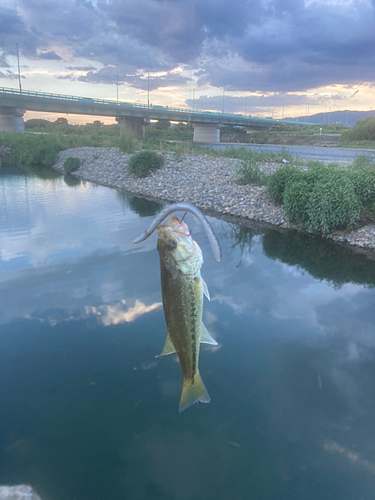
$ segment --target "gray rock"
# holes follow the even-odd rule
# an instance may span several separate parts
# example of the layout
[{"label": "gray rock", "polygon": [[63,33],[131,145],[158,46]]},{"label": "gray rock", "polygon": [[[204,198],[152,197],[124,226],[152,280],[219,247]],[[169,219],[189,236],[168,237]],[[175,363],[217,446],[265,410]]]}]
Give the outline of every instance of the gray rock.
[{"label": "gray rock", "polygon": [[[147,177],[140,179],[131,174],[127,167],[131,155],[121,152],[118,148],[82,147],[63,151],[59,155],[59,159],[54,168],[63,173],[63,164],[66,158],[75,157],[83,160],[81,167],[72,174],[80,179],[115,188],[139,195],[172,202],[188,202],[201,209],[205,209],[267,223],[284,229],[296,227],[285,219],[282,208],[274,204],[269,198],[265,186],[247,185],[238,185],[235,180],[235,175],[238,159],[205,155],[187,154],[176,155],[172,152],[163,153],[166,161],[164,166]],[[375,223],[351,232],[338,231],[326,236],[333,240],[362,248],[375,250]],[[265,173],[272,173],[280,167],[280,163],[264,163],[259,168]]]}]

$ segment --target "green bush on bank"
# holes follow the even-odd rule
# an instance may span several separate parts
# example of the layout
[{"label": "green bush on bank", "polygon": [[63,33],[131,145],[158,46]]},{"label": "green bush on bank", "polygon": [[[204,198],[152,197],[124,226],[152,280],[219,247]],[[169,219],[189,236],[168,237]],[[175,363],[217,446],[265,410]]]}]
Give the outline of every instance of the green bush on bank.
[{"label": "green bush on bank", "polygon": [[346,172],[327,169],[328,173],[317,178],[307,202],[307,224],[311,229],[326,234],[335,229],[344,229],[348,226],[353,227],[360,217],[361,209],[361,203]]},{"label": "green bush on bank", "polygon": [[81,161],[79,158],[69,157],[64,161],[63,168],[64,166],[64,172],[67,174],[69,174],[79,169],[80,165],[81,165]]},{"label": "green bush on bank", "polygon": [[269,196],[278,204],[282,204],[287,183],[291,181],[294,177],[299,176],[301,172],[297,169],[291,166],[288,165],[281,167],[272,174],[269,175],[267,179],[267,188]]},{"label": "green bush on bank", "polygon": [[370,168],[366,168],[358,171],[349,171],[348,176],[353,186],[356,193],[364,208],[369,208],[375,201],[375,170]]},{"label": "green bush on bank", "polygon": [[308,223],[309,219],[308,209],[310,196],[312,191],[312,183],[305,179],[301,175],[301,178],[297,178],[292,182],[287,183],[284,192],[283,191],[284,212],[289,221],[295,223],[299,226],[304,226]]},{"label": "green bush on bank", "polygon": [[289,166],[284,166],[267,178],[267,187],[269,195],[275,202],[282,204],[286,217],[300,228],[308,228],[326,234],[335,229],[343,229],[349,226],[353,227],[360,219],[364,215],[375,218],[375,168],[365,168],[358,170],[340,170],[336,164],[332,164],[325,167],[321,162],[310,162],[310,167],[306,172]]},{"label": "green bush on bank", "polygon": [[12,150],[10,154],[2,158],[2,164],[31,166],[38,167],[49,167],[53,165],[57,159],[58,152],[65,149],[61,140],[49,135],[32,135],[20,134],[0,133],[0,145],[8,146]]},{"label": "green bush on bank", "polygon": [[162,167],[164,163],[164,158],[159,154],[153,151],[145,150],[140,152],[133,155],[129,161],[128,166],[129,170],[135,175],[140,178],[145,177],[153,171],[158,169]]}]

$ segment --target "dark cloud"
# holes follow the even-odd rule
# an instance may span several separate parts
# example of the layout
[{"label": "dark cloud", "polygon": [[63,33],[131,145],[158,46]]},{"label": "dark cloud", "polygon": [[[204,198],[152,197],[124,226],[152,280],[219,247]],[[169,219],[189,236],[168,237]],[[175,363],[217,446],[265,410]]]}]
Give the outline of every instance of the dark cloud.
[{"label": "dark cloud", "polygon": [[93,66],[68,66],[66,67],[68,70],[79,71],[90,71],[95,70],[97,69]]},{"label": "dark cloud", "polygon": [[35,53],[38,36],[33,31],[28,28],[17,9],[12,10],[0,7],[0,48],[4,50],[5,55],[16,55],[16,43],[18,43],[20,48],[24,48],[24,53]]},{"label": "dark cloud", "polygon": [[9,68],[10,66],[7,61],[7,59],[5,55],[6,54],[1,54],[0,57],[0,67],[5,68]]},{"label": "dark cloud", "polygon": [[200,83],[221,87],[226,86],[233,90],[264,90],[269,91],[292,90],[302,90],[337,83],[354,83],[375,80],[375,40],[373,8],[363,1],[347,6],[330,5],[314,2],[306,6],[300,1],[274,0],[264,5],[257,24],[249,24],[248,29],[244,36],[210,40],[206,46],[207,61],[201,65]]},{"label": "dark cloud", "polygon": [[[1,71],[0,72],[0,78],[4,78],[14,80],[19,78],[18,74],[15,73],[7,69],[5,73]],[[26,78],[22,76],[21,76],[21,78]]]},{"label": "dark cloud", "polygon": [[68,75],[70,74],[62,76],[57,76],[57,79],[69,80],[74,81],[77,79],[72,75]]},{"label": "dark cloud", "polygon": [[192,80],[178,73],[167,72],[165,75],[155,76],[152,75],[148,78],[147,74],[129,74],[117,67],[108,66],[99,70],[90,71],[85,75],[78,77],[77,80],[85,82],[111,84],[126,84],[138,89],[153,91],[162,87],[180,87]]},{"label": "dark cloud", "polygon": [[48,52],[39,53],[38,56],[38,57],[42,59],[53,60],[62,60],[62,59],[59,55],[52,51]]},{"label": "dark cloud", "polygon": [[[347,3],[293,0],[239,0],[235,2],[220,0],[98,0],[19,0],[17,9],[0,9],[0,47],[6,55],[15,54],[15,43],[19,43],[21,54],[25,57],[37,57],[41,51],[45,58],[57,58],[49,48],[57,43],[68,47],[78,57],[104,65],[99,72],[88,64],[74,69],[74,64],[67,69],[89,72],[79,80],[99,83],[114,83],[117,74],[123,74],[122,81],[139,88],[144,88],[144,75],[149,71],[167,72],[168,76],[152,82],[161,86],[178,78],[170,71],[182,64],[196,72],[199,85],[226,86],[228,90],[245,90],[269,92],[290,92],[339,83],[348,85],[375,80],[375,50],[374,5],[364,0]],[[178,81],[182,85],[187,82],[182,78]]]}]

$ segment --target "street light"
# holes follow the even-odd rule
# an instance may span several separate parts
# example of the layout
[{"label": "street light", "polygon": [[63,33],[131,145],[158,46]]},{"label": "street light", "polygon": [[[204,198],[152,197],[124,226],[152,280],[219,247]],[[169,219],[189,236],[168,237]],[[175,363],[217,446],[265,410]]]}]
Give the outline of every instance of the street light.
[{"label": "street light", "polygon": [[17,53],[18,67],[18,71],[19,83],[20,93],[22,93],[21,80],[20,70],[19,53],[18,42],[16,45],[17,49]]},{"label": "street light", "polygon": [[148,102],[147,100],[148,104],[148,109],[149,107],[149,71],[148,74]]}]

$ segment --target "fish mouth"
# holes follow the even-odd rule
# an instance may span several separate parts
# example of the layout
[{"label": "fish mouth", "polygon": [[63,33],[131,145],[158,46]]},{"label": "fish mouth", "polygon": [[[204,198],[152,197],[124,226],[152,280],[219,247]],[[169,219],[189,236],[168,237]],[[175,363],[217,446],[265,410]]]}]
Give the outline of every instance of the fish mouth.
[{"label": "fish mouth", "polygon": [[168,224],[160,224],[157,228],[159,239],[167,241],[172,237],[178,239],[188,237],[190,237],[190,232],[187,224],[183,222],[180,218],[174,216],[169,219]]}]

